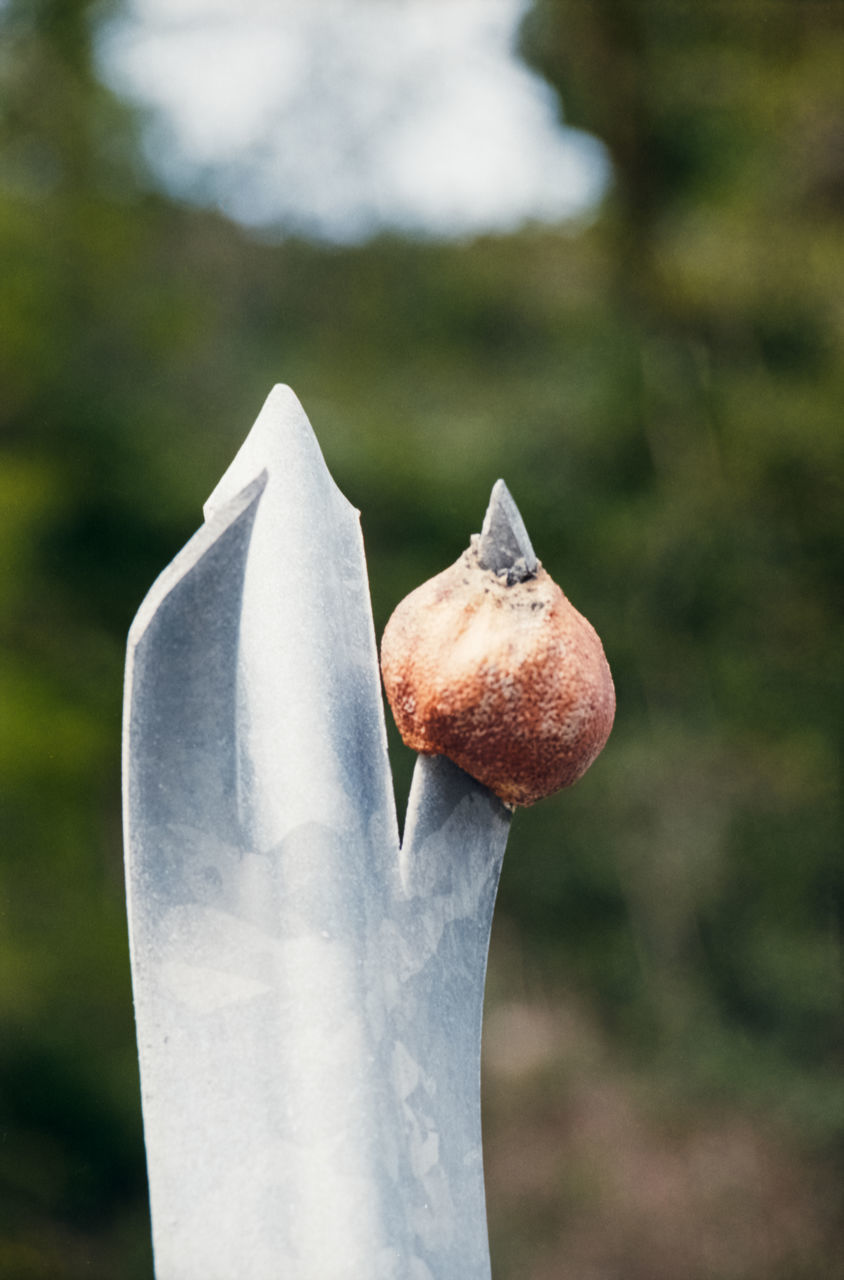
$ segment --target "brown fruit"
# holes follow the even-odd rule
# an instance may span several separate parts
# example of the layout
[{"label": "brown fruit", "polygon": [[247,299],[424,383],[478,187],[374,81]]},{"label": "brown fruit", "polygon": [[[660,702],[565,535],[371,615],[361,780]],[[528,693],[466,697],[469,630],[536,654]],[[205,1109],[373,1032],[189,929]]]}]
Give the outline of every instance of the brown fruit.
[{"label": "brown fruit", "polygon": [[603,748],[611,730],[615,709],[615,694],[610,670],[598,635],[540,565],[528,580],[513,583],[479,564],[476,538],[456,563],[415,590],[399,604],[386,626],[381,645],[381,666],[387,696],[403,741],[418,753],[446,755],[510,806],[530,804],[579,780]]}]

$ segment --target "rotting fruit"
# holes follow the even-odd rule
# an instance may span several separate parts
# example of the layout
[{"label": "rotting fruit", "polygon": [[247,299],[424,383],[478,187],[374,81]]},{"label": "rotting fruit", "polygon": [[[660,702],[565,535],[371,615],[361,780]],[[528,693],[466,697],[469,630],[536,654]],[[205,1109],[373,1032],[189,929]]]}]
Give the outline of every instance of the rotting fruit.
[{"label": "rotting fruit", "polygon": [[403,741],[418,753],[445,755],[510,806],[526,806],[579,780],[607,742],[615,715],[615,695],[611,672],[598,634],[541,566],[523,581],[508,582],[508,575],[481,566],[476,536],[471,545],[457,562],[413,591],[397,606],[386,627],[381,646],[382,675],[389,702]]}]

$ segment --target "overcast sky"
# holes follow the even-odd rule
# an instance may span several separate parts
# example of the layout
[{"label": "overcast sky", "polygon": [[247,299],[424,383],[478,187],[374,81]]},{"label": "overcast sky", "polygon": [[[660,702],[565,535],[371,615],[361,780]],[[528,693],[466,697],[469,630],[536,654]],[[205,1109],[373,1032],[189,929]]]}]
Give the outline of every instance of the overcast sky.
[{"label": "overcast sky", "polygon": [[601,145],[587,135],[560,127],[554,93],[514,56],[514,40],[526,0],[130,0],[127,16],[103,31],[99,61],[107,82],[137,102],[154,107],[146,144],[156,171],[173,192],[214,204],[247,226],[276,226],[342,242],[354,242],[385,228],[443,237],[512,230],[529,220],[555,222],[589,212],[605,187],[608,166]]}]

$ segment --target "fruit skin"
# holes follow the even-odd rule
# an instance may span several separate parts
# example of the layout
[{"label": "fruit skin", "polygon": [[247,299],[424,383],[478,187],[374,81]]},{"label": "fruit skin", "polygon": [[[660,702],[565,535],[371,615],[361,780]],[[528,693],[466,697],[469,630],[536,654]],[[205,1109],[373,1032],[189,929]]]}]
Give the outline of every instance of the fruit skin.
[{"label": "fruit skin", "polygon": [[416,589],[398,605],[382,637],[381,662],[384,685],[403,742],[419,753],[446,755],[510,806],[526,806],[577,781],[600,753],[610,733],[615,713],[615,693],[609,666],[595,629],[571,604],[540,564],[534,577],[512,584],[479,564],[476,539],[456,563]]}]

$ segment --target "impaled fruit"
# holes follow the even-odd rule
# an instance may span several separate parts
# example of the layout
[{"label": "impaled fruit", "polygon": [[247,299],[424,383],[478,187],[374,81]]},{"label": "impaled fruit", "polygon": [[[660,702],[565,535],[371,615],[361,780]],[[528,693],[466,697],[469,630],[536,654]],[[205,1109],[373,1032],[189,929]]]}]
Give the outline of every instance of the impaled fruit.
[{"label": "impaled fruit", "polygon": [[416,752],[445,755],[511,806],[526,806],[580,779],[606,744],[614,718],[616,693],[599,636],[534,557],[517,510],[502,482],[498,482],[510,507],[503,509],[518,526],[503,555],[499,553],[508,539],[495,524],[495,489],[483,531],[456,563],[416,589],[399,604],[386,626],[381,645],[381,666],[386,693],[401,737]]}]

